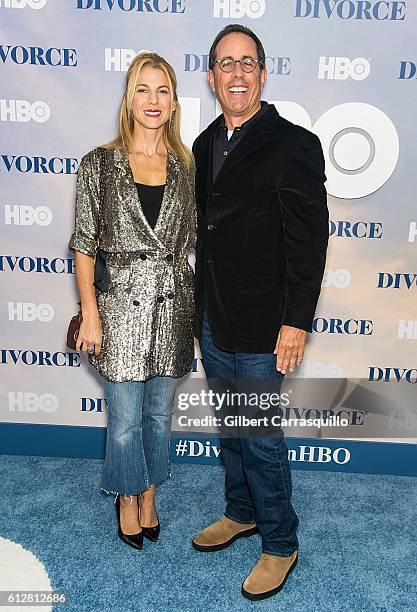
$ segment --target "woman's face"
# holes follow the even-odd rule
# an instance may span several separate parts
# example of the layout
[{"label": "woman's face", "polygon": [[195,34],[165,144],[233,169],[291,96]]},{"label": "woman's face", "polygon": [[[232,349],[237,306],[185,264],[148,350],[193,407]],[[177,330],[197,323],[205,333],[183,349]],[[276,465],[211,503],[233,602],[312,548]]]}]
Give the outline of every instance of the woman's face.
[{"label": "woman's face", "polygon": [[136,121],[142,126],[148,129],[158,129],[168,122],[172,112],[175,108],[175,103],[172,97],[167,77],[162,69],[145,66],[140,72],[132,105],[133,114]]}]

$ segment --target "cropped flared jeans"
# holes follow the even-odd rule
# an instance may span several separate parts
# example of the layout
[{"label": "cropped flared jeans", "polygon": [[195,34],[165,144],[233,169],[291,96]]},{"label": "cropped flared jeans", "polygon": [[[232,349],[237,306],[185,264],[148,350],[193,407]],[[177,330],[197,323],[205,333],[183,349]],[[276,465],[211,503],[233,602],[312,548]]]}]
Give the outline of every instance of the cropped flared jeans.
[{"label": "cropped flared jeans", "polygon": [[105,395],[107,403],[107,438],[101,488],[104,492],[125,495],[136,495],[148,489],[152,484],[157,486],[170,477],[170,442],[173,402],[178,379],[166,376],[158,376],[143,382],[113,382],[105,380]]}]

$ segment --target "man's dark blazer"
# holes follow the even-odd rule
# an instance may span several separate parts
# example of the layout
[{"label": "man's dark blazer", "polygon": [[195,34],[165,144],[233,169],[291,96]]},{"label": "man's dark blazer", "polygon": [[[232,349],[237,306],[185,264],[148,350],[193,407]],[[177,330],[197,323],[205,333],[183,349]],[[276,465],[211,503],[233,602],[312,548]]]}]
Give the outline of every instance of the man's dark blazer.
[{"label": "man's dark blazer", "polygon": [[198,220],[195,285],[196,315],[196,336],[200,340],[203,310],[207,308],[213,339],[218,347],[227,351],[253,353],[273,353],[281,324],[310,331],[321,287],[328,239],[328,215],[325,187],[324,160],[319,139],[309,131],[284,120],[271,104],[268,109],[240,140],[228,156],[214,183],[212,174],[213,137],[222,117],[218,117],[195,141],[193,148],[196,164],[196,193]]}]

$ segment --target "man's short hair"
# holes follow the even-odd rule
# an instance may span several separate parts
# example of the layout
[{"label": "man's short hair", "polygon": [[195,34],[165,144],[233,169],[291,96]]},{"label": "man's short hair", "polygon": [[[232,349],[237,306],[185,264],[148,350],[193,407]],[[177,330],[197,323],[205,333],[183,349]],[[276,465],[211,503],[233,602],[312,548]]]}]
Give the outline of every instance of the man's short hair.
[{"label": "man's short hair", "polygon": [[247,35],[255,42],[257,51],[257,58],[261,64],[261,68],[265,67],[265,53],[264,48],[260,40],[252,30],[247,27],[240,24],[229,24],[218,33],[210,48],[209,57],[209,68],[212,69],[216,60],[216,48],[219,42],[227,35],[233,33],[241,33]]}]

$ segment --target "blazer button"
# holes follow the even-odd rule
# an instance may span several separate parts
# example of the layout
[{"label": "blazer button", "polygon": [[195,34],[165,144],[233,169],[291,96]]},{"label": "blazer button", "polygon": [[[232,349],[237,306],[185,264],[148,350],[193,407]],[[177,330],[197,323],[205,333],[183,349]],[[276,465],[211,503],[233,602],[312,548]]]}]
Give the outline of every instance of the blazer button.
[{"label": "blazer button", "polygon": [[157,297],[157,301],[158,303],[162,303],[164,300],[164,296],[161,295]]},{"label": "blazer button", "polygon": [[173,292],[169,292],[167,295],[168,300],[169,299],[173,299],[174,298],[174,294]]},{"label": "blazer button", "polygon": [[134,306],[139,306],[140,304],[141,303],[137,300],[133,300],[133,302],[132,302]]},{"label": "blazer button", "polygon": [[168,253],[170,254],[167,254],[165,258],[167,260],[165,261],[171,262],[173,261],[173,257],[172,253]]},{"label": "blazer button", "polygon": [[207,227],[208,230],[210,231],[214,229],[214,225],[213,224],[209,224]]},{"label": "blazer button", "polygon": [[147,259],[147,255],[145,253],[141,253],[139,257],[140,257],[141,260],[145,260]]}]

